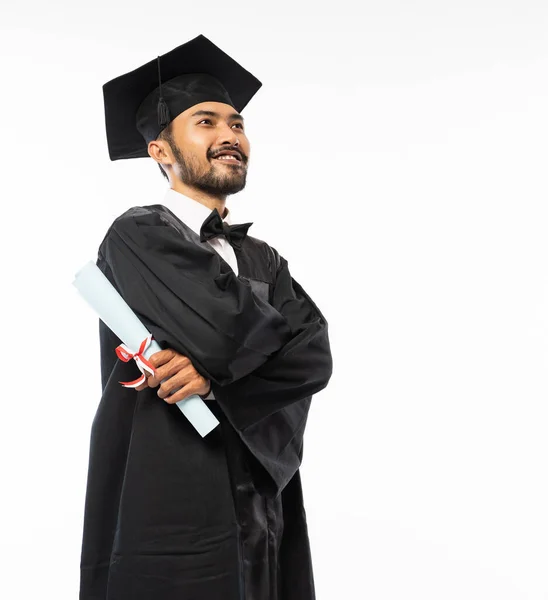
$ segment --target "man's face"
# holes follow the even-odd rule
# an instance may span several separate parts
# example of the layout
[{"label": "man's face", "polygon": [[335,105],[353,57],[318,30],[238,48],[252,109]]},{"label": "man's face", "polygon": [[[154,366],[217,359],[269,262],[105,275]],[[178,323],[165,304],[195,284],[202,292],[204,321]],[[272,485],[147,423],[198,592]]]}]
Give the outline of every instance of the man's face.
[{"label": "man's face", "polygon": [[231,105],[217,102],[203,102],[193,106],[176,117],[172,122],[172,141],[170,145],[174,161],[173,166],[174,174],[187,185],[214,195],[225,195],[237,193],[245,187],[250,148],[250,144],[244,131],[244,120]]}]

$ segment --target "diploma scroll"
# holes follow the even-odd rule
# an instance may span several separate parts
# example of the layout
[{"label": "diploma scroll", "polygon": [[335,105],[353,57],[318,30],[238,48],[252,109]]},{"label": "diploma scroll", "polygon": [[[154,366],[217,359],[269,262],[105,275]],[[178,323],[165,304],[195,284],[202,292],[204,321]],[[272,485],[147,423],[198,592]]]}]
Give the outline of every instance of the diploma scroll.
[{"label": "diploma scroll", "polygon": [[[94,262],[89,261],[76,275],[73,283],[83,297],[95,311],[99,317],[117,336],[128,347],[136,351],[142,342],[150,333],[127,304],[118,292]],[[181,411],[203,438],[220,423],[201,398],[197,395],[192,395],[176,403]],[[153,340],[143,355],[148,359],[153,354],[161,350],[157,342]]]}]

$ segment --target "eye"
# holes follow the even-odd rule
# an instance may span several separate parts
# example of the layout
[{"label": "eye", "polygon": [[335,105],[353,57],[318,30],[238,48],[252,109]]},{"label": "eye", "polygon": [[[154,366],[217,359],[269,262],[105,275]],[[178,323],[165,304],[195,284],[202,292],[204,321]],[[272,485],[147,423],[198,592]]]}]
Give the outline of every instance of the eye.
[{"label": "eye", "polygon": [[243,130],[243,124],[241,123],[236,123],[235,126],[236,126]]},{"label": "eye", "polygon": [[201,120],[198,124],[199,124],[205,121],[209,122],[210,124],[212,123],[210,119],[205,119]]}]

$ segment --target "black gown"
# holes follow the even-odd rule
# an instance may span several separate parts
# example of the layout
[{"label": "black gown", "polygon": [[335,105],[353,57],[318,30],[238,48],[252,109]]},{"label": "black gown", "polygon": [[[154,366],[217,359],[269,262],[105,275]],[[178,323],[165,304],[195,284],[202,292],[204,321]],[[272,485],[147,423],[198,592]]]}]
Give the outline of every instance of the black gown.
[{"label": "black gown", "polygon": [[312,395],[327,386],[333,367],[326,322],[322,313],[290,273],[285,259],[272,247],[249,234],[236,254],[240,275],[236,275],[224,259],[166,207],[153,205],[131,208],[113,222],[99,248],[97,263],[163,349],[169,347],[189,357],[197,372],[210,380],[216,401],[206,401],[221,423],[203,439],[175,405],[169,405],[157,396],[157,388],[140,391],[122,387],[119,382],[133,379],[139,374],[135,363],[118,361],[114,348],[122,342],[99,320],[102,396],[92,425],[81,559],[80,600],[312,600],[316,597],[299,469],[303,454],[303,437]]}]

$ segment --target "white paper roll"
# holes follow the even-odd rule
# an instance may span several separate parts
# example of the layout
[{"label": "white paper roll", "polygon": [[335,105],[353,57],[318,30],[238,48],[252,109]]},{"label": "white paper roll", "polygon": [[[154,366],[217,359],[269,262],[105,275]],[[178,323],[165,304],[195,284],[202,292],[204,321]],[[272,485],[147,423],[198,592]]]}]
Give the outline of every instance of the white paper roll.
[{"label": "white paper roll", "polygon": [[[139,349],[141,343],[150,333],[120,295],[111,283],[93,261],[89,261],[76,275],[73,283],[83,297],[103,321],[133,353]],[[193,395],[176,403],[181,411],[203,438],[220,423],[198,395]],[[162,348],[153,339],[144,355],[147,359]]]}]

